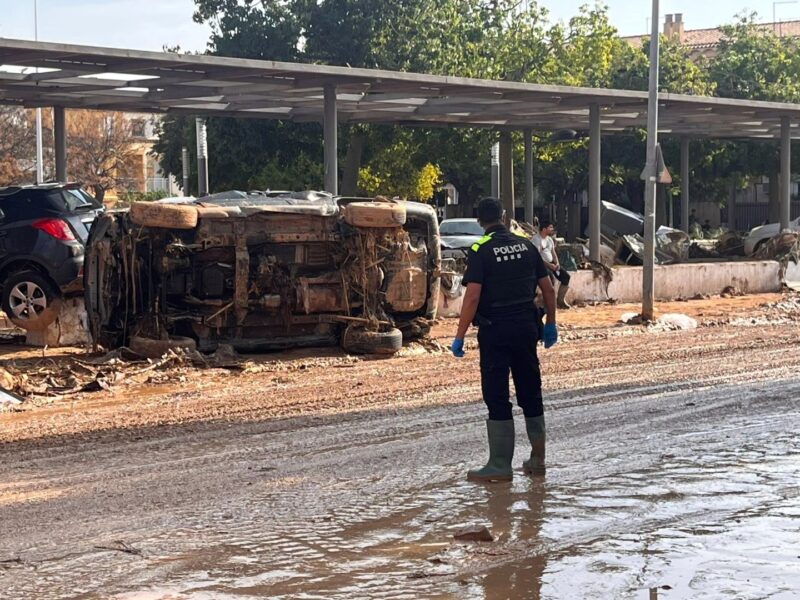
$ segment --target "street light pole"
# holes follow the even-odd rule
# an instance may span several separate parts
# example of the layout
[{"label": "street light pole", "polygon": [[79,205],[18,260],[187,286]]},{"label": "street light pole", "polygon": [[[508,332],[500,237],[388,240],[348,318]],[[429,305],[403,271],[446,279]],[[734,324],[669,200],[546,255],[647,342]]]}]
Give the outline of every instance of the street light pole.
[{"label": "street light pole", "polygon": [[[35,113],[36,145],[36,183],[39,184],[43,183],[43,152],[42,129],[42,109],[38,106]],[[34,15],[35,37],[35,41],[38,41],[38,11],[37,0],[34,0]],[[38,67],[36,70],[38,74]]]},{"label": "street light pole", "polygon": [[655,259],[655,225],[657,170],[658,116],[659,56],[660,39],[659,34],[659,0],[652,0],[652,30],[651,34],[649,88],[648,113],[647,160],[644,172],[645,176],[645,220],[644,227],[645,247],[643,269],[643,287],[642,320],[654,320],[654,307],[655,285],[654,279]]}]

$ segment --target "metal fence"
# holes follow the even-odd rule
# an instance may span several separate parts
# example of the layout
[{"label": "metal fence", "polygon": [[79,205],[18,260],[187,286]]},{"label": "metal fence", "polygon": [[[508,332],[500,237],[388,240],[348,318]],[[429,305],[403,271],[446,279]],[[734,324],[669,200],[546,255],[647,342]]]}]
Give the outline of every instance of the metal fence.
[{"label": "metal fence", "polygon": [[145,181],[146,192],[170,192],[170,182],[169,178],[161,177],[154,177],[152,178],[147,178]]},{"label": "metal fence", "polygon": [[[735,229],[742,231],[749,230],[755,227],[769,222],[769,205],[765,203],[739,203],[735,205]],[[794,219],[800,216],[800,202],[794,200],[791,204],[791,214],[790,218]]]}]

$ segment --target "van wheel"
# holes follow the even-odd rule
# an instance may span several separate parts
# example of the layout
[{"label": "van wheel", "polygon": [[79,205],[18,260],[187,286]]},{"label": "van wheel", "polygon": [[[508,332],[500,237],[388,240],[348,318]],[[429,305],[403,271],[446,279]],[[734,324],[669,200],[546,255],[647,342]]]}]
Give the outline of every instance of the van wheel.
[{"label": "van wheel", "polygon": [[8,317],[16,326],[31,331],[42,331],[55,321],[60,311],[61,305],[61,295],[58,289],[48,278],[37,271],[31,270],[13,272],[3,284],[2,309]]},{"label": "van wheel", "polygon": [[399,227],[406,223],[407,217],[405,206],[394,202],[385,203],[377,202],[353,202],[345,206],[343,211],[345,223],[355,227],[372,228],[388,228]]},{"label": "van wheel", "polygon": [[198,218],[198,211],[195,206],[183,204],[159,204],[155,202],[134,202],[130,209],[130,217],[132,222],[138,226],[186,230],[193,229],[197,226]]},{"label": "van wheel", "polygon": [[174,336],[164,339],[160,339],[148,338],[140,336],[132,336],[129,343],[130,350],[137,354],[146,358],[156,359],[160,358],[170,351],[178,350],[193,351],[197,350],[197,345],[194,339],[188,337]]},{"label": "van wheel", "polygon": [[393,328],[383,332],[368,331],[362,327],[355,327],[351,325],[343,333],[341,342],[342,346],[345,351],[359,354],[369,354],[392,355],[399,351],[402,347],[403,335],[399,329]]}]

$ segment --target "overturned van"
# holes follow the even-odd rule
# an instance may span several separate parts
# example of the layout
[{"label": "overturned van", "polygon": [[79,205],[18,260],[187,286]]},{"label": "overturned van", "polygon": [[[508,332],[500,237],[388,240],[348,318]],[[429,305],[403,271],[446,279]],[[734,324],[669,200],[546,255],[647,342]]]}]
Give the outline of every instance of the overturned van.
[{"label": "overturned van", "polygon": [[223,343],[242,352],[340,344],[347,350],[362,353],[392,354],[401,348],[403,340],[426,335],[435,316],[440,286],[440,239],[434,208],[421,203],[336,197],[320,192],[268,194],[235,192],[198,200],[134,203],[128,211],[110,211],[96,220],[87,244],[85,272],[85,295],[91,333],[96,343],[108,348],[134,346],[159,352],[173,346],[191,345],[202,351],[213,351]]}]

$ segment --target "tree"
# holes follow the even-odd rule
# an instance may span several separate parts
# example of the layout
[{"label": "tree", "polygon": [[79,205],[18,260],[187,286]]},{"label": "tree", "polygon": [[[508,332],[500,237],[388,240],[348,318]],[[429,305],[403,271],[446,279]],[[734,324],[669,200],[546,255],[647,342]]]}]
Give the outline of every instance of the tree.
[{"label": "tree", "polygon": [[[547,11],[536,3],[512,0],[196,0],[195,19],[213,26],[208,50],[215,54],[423,72],[459,76],[595,87],[647,88],[649,41],[635,49],[619,37],[604,6],[583,6],[567,25],[547,25]],[[486,193],[489,179],[488,153],[497,133],[488,130],[415,128],[409,131],[393,127],[344,124],[340,130],[344,192],[353,193],[360,173],[363,191],[374,189],[376,180],[397,188],[380,191],[389,194],[408,192],[411,180],[427,163],[441,168],[443,180],[454,183],[467,203]],[[728,28],[718,58],[698,62],[674,39],[662,39],[661,88],[673,93],[790,99],[797,97],[800,55],[789,40],[777,40],[745,18]],[[210,119],[209,136],[213,147],[225,147],[224,153],[212,152],[210,162],[211,179],[217,187],[295,187],[321,182],[322,136],[320,125]],[[603,197],[639,209],[643,192],[639,174],[643,166],[644,138],[636,132],[625,136],[606,137],[603,142]],[[693,178],[693,185],[703,197],[727,198],[732,180],[744,181],[755,168],[740,161],[761,163],[756,147],[707,142],[695,168],[697,175],[715,173],[716,177]],[[560,198],[585,188],[587,177],[587,141],[557,147],[535,143],[536,176],[546,195]],[[166,121],[159,146],[168,172],[180,175],[180,146],[193,146],[193,124],[185,118]],[[679,155],[677,141],[663,140],[668,161]],[[515,174],[521,184],[524,174],[519,160]],[[516,156],[522,155],[518,137]]]},{"label": "tree", "polygon": [[[535,3],[520,13],[518,0],[360,0],[196,0],[195,19],[213,26],[209,49],[212,54],[416,71],[464,76],[535,80],[547,57],[543,11]],[[224,158],[212,151],[209,165],[210,177],[215,187],[247,187],[274,183],[278,175],[306,171],[296,167],[322,160],[321,129],[318,125],[248,121],[246,127],[234,125],[235,121],[210,119],[208,124],[211,146],[225,147]],[[466,189],[482,192],[476,180],[488,174],[488,144],[474,145],[475,140],[488,141],[490,136],[462,130],[431,133],[418,129],[410,136],[418,153],[431,151],[430,138],[439,140],[434,156],[415,156],[407,168],[418,170],[428,163],[440,165],[447,180],[463,182],[462,195]],[[404,137],[393,128],[342,126],[342,149],[348,153],[342,162],[346,170],[342,181],[352,188],[362,164],[374,170],[373,157],[385,157],[384,150]],[[177,176],[180,172],[180,147],[191,144],[193,134],[186,118],[165,121],[157,151],[163,155],[164,169]],[[261,141],[254,149],[245,138]]]},{"label": "tree", "polygon": [[102,202],[106,191],[119,186],[123,186],[134,170],[131,160],[136,155],[130,123],[122,113],[112,113],[84,110],[67,110],[67,171],[70,178],[79,181],[85,186],[91,189],[97,199]]},{"label": "tree", "polygon": [[412,147],[412,136],[407,136],[393,145],[383,148],[379,154],[375,156],[368,166],[360,169],[358,185],[361,191],[370,195],[388,192],[402,198],[427,202],[432,199],[437,188],[441,183],[442,172],[439,166],[429,162],[419,166],[413,160],[421,154]]},{"label": "tree", "polygon": [[35,171],[35,130],[31,125],[31,120],[23,108],[14,106],[0,106],[0,186],[18,184],[30,179]]},{"label": "tree", "polygon": [[800,57],[795,38],[777,36],[771,28],[766,28],[756,23],[756,13],[741,15],[736,23],[722,28],[723,36],[717,55],[711,63],[710,74],[716,84],[718,94],[723,97],[790,102],[800,102]]}]

